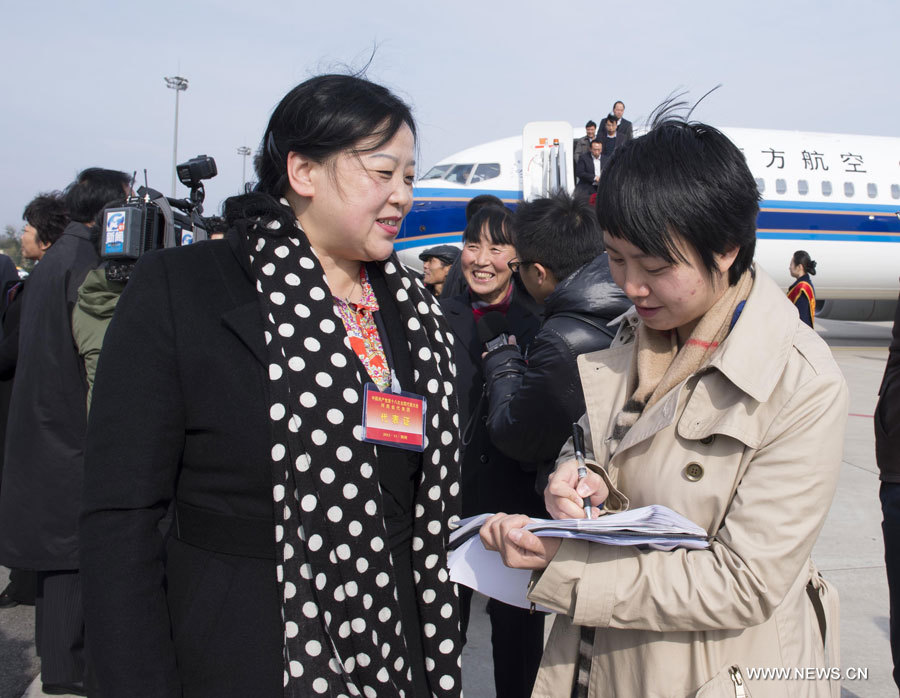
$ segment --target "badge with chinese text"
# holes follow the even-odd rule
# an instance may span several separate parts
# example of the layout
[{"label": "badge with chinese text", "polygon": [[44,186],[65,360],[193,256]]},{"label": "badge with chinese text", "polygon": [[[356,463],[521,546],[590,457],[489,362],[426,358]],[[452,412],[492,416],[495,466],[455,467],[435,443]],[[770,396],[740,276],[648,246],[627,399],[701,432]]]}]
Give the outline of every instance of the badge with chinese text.
[{"label": "badge with chinese text", "polygon": [[420,452],[424,450],[425,407],[425,398],[420,395],[404,392],[382,392],[372,383],[366,383],[363,413],[364,441],[383,444]]}]

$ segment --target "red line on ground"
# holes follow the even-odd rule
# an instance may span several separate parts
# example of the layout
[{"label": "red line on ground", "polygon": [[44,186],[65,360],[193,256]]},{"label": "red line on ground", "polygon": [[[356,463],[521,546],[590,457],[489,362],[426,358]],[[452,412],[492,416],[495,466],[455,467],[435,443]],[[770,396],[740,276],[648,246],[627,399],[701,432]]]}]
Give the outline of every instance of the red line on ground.
[{"label": "red line on ground", "polygon": [[875,416],[873,415],[869,415],[853,413],[849,413],[849,415],[847,416],[866,418],[872,418]]}]

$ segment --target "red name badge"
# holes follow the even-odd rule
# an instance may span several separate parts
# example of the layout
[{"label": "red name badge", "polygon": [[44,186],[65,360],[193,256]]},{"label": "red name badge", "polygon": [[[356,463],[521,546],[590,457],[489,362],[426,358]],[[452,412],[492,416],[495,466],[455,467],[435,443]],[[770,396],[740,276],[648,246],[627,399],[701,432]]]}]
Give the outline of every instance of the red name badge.
[{"label": "red name badge", "polygon": [[364,441],[377,443],[420,452],[424,450],[424,436],[426,404],[423,396],[405,392],[382,392],[372,383],[366,383],[363,413]]}]

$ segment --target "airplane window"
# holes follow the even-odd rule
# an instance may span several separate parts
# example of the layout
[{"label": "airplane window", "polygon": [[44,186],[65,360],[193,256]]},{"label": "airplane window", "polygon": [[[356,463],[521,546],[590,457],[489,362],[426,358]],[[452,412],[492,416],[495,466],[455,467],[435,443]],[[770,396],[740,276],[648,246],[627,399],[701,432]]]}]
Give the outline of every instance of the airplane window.
[{"label": "airplane window", "polygon": [[764,179],[760,178],[756,178],[755,180],[759,191],[760,193],[764,193],[765,189],[765,183]]},{"label": "airplane window", "polygon": [[900,185],[896,184],[891,184],[891,194],[892,198],[896,199],[900,199]]},{"label": "airplane window", "polygon": [[786,182],[784,179],[778,178],[780,179],[776,179],[776,191],[778,194],[782,194],[786,193],[787,189]]},{"label": "airplane window", "polygon": [[474,165],[472,164],[465,164],[461,165],[456,165],[452,167],[452,169],[447,172],[443,178],[447,181],[462,184],[466,184],[470,173]]},{"label": "airplane window", "polygon": [[830,181],[822,181],[822,194],[825,196],[830,196],[832,193],[832,185]]},{"label": "airplane window", "polygon": [[809,188],[807,180],[802,179],[798,181],[797,185],[798,193],[801,195],[808,195]]},{"label": "airplane window", "polygon": [[867,188],[867,193],[869,198],[877,198],[877,185],[874,183],[868,183]]},{"label": "airplane window", "polygon": [[483,164],[478,164],[472,177],[471,182],[472,183],[480,182],[498,177],[500,174],[500,167],[499,163],[481,163]]},{"label": "airplane window", "polygon": [[852,182],[844,182],[844,193],[846,197],[854,197],[854,186]]},{"label": "airplane window", "polygon": [[420,180],[434,179],[438,179],[442,178],[447,171],[454,166],[451,164],[447,164],[443,165],[438,165],[431,168]]}]

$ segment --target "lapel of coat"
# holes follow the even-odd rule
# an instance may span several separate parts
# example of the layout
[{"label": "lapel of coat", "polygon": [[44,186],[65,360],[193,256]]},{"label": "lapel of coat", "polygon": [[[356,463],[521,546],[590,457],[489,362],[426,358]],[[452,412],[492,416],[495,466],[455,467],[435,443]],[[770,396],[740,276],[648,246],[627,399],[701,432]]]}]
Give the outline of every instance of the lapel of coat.
[{"label": "lapel of coat", "polygon": [[[222,324],[237,336],[259,362],[265,367],[269,362],[259,301],[256,296],[255,283],[249,269],[249,259],[243,248],[242,234],[232,230],[227,237],[228,247],[218,245],[216,258],[223,281],[230,294],[233,305],[221,314]],[[234,255],[238,268],[229,260],[223,259],[227,255]]]},{"label": "lapel of coat", "polygon": [[450,298],[444,299],[441,303],[442,311],[449,326],[455,337],[457,342],[461,344],[470,354],[475,330],[475,324],[472,317],[472,310],[468,300],[468,291]]},{"label": "lapel of coat", "polygon": [[[608,461],[607,439],[612,432],[618,413],[627,398],[626,391],[631,381],[633,344],[629,344],[580,356],[577,360],[585,396],[586,408],[590,425],[595,456],[601,464]],[[629,448],[650,438],[674,422],[678,413],[678,403],[686,380],[654,405],[637,420],[620,443],[613,460]]]}]

